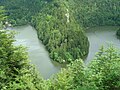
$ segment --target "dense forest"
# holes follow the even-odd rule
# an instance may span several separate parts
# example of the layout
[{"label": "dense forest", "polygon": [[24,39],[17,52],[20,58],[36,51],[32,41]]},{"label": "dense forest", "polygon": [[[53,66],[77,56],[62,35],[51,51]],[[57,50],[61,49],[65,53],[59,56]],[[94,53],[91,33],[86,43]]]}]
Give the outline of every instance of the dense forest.
[{"label": "dense forest", "polygon": [[[77,22],[76,22],[72,13],[69,13],[72,11],[68,8],[69,6],[70,5],[66,2],[62,2],[58,0],[57,2],[56,0],[51,2],[50,2],[45,6],[42,9],[42,10],[37,16],[33,17],[33,18],[32,22],[36,24],[34,24],[38,32],[38,37],[42,40],[44,45],[45,45],[47,49],[50,53],[50,57],[54,60],[60,62],[70,62],[70,61],[75,59],[84,58],[88,53],[89,43],[87,37],[85,36],[83,31],[81,27],[80,28]],[[67,15],[69,16],[66,16]]]},{"label": "dense forest", "polygon": [[[108,48],[101,47],[99,51],[91,62],[88,66],[84,65],[84,59],[87,55],[89,51],[89,43],[88,39],[85,34],[84,30],[90,27],[96,26],[107,25],[120,26],[120,0],[29,0],[1,0],[0,3],[0,43],[0,89],[3,90],[120,90],[120,55],[119,50],[110,45]],[[25,48],[21,46],[13,46],[15,41],[14,36],[15,32],[4,30],[3,26],[6,21],[12,24],[13,26],[29,24],[33,26],[37,31],[38,37],[43,43],[46,47],[52,60],[56,61],[60,63],[69,63],[65,69],[61,69],[61,71],[47,80],[44,80],[39,74],[33,65],[31,65],[28,59],[28,55]],[[119,35],[119,31],[115,34]]]},{"label": "dense forest", "polygon": [[76,4],[75,5],[75,9],[76,7],[75,12],[76,18],[80,24],[81,24],[85,27],[89,27],[99,25],[97,26],[104,25],[120,25],[120,17],[119,12],[120,14],[120,9],[119,4],[120,6],[120,1],[118,0],[74,0]]}]

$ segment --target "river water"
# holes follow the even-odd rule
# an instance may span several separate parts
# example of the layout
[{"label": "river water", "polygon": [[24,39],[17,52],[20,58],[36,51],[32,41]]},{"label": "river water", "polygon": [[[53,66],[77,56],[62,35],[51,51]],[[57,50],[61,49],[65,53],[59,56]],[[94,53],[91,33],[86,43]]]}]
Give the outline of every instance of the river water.
[{"label": "river water", "polygon": [[102,46],[107,47],[111,45],[111,44],[115,47],[120,48],[120,40],[118,39],[117,39],[116,35],[116,31],[117,31],[119,27],[117,26],[101,26],[97,27],[89,28],[90,29],[86,30],[86,34],[89,40],[90,44],[89,53],[85,61],[85,64],[89,64],[90,62],[94,57],[96,52],[98,52],[100,47]]},{"label": "river water", "polygon": [[29,25],[25,25],[27,26],[19,26],[12,29],[18,32],[18,34],[16,34],[15,38],[16,40],[15,45],[22,45],[28,48],[29,59],[30,59],[32,64],[34,64],[39,72],[40,72],[41,76],[42,76],[46,79],[50,77],[53,73],[57,73],[63,66],[57,63],[52,61],[53,60],[50,60],[48,53],[45,48],[43,44],[39,41],[37,37],[37,33],[36,30]]},{"label": "river water", "polygon": [[[63,66],[57,63],[52,61],[53,60],[50,60],[48,53],[45,48],[43,44],[38,40],[36,30],[32,27],[29,25],[25,25],[27,26],[21,26],[13,28],[13,30],[18,31],[16,32],[20,32],[15,36],[16,40],[15,44],[18,45],[22,45],[27,47],[28,49],[29,58],[31,61],[31,63],[35,65],[37,69],[40,73],[45,79],[49,78],[51,75],[57,73],[59,70],[60,72],[61,67],[64,67],[64,64]],[[87,35],[90,42],[90,45],[89,52],[88,56],[85,61],[85,64],[88,64],[93,58],[95,54],[102,45],[104,45],[106,47],[111,43],[113,43],[115,47],[116,47],[120,48],[120,41],[117,39],[115,34],[117,29],[118,29],[118,27],[110,26],[112,27],[108,26],[103,26],[105,27],[98,27],[90,28],[90,29],[86,31],[86,35]]]}]

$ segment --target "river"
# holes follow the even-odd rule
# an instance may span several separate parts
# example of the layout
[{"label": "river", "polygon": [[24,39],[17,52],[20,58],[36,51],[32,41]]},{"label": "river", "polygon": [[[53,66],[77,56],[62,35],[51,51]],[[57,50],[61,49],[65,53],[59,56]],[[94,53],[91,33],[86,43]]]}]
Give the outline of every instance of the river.
[{"label": "river", "polygon": [[86,34],[90,43],[89,52],[89,53],[85,61],[85,64],[89,64],[92,59],[94,59],[94,57],[96,53],[97,52],[98,52],[101,46],[107,47],[111,44],[115,47],[120,48],[120,40],[118,39],[117,39],[116,35],[116,31],[117,31],[119,27],[117,26],[101,26],[97,27],[89,28],[90,29],[86,30]]},{"label": "river", "polygon": [[31,63],[35,65],[36,69],[40,72],[41,76],[42,76],[46,79],[48,79],[53,73],[57,73],[63,66],[57,63],[52,61],[53,60],[50,60],[48,53],[45,48],[41,41],[39,39],[38,41],[37,34],[37,33],[35,29],[29,25],[25,25],[27,26],[19,26],[12,29],[18,32],[18,34],[16,34],[15,38],[16,40],[15,45],[22,45],[28,48],[28,52],[29,58],[31,61]]},{"label": "river", "polygon": [[[48,53],[45,48],[43,44],[38,40],[36,30],[32,27],[29,25],[25,25],[27,26],[19,26],[12,29],[20,33],[16,34],[15,38],[16,40],[15,44],[18,45],[22,45],[28,48],[29,59],[31,60],[31,63],[35,65],[37,69],[44,78],[47,79],[53,74],[58,73],[56,72],[60,71],[61,67],[64,67],[64,65],[59,64],[50,60]],[[90,29],[86,31],[86,36],[87,34],[90,44],[89,52],[88,56],[85,61],[85,64],[88,64],[93,58],[95,54],[103,44],[106,48],[110,43],[113,43],[114,46],[120,48],[120,41],[117,39],[115,33],[116,35],[116,30],[119,28],[115,26],[104,26],[102,27],[98,27],[90,28]]]}]

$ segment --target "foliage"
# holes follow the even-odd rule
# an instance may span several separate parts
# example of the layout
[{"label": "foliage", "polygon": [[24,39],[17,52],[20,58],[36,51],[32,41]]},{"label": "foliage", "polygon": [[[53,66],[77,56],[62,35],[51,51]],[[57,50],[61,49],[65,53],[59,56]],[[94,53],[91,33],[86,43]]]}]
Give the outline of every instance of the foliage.
[{"label": "foliage", "polygon": [[2,6],[0,6],[0,21],[3,21],[5,18],[5,14],[4,16],[5,12],[4,7]]},{"label": "foliage", "polygon": [[82,60],[76,60],[73,62],[68,66],[67,65],[67,69],[62,69],[60,73],[59,73],[54,77],[51,79],[51,84],[52,82],[50,89],[51,90],[74,90],[78,85],[81,86],[82,86],[83,83],[85,79],[84,78],[84,73],[85,75],[84,71],[83,62]]},{"label": "foliage", "polygon": [[0,29],[4,28],[3,27],[3,21],[8,17],[6,16],[5,15],[5,11],[3,6],[0,6]]},{"label": "foliage", "polygon": [[[88,40],[83,31],[76,22],[72,13],[70,12],[72,12],[67,3],[68,2],[56,0],[48,3],[44,6],[39,14],[33,18],[32,22],[34,23],[34,27],[36,28],[38,33],[38,37],[43,43],[46,47],[50,54],[50,56],[52,59],[61,63],[66,62],[70,62],[72,60],[81,58],[85,57],[88,53],[88,51],[89,45]],[[69,16],[66,16],[67,15]]]},{"label": "foliage", "polygon": [[90,64],[88,67],[84,66],[82,60],[76,60],[69,65],[68,64],[67,69],[63,69],[55,76],[51,79],[51,83],[50,90],[120,90],[120,54],[118,50],[111,46],[107,49],[104,49],[103,46],[97,54],[96,54],[95,58]]},{"label": "foliage", "polygon": [[32,16],[33,16],[40,11],[40,10],[42,6],[42,4],[41,0],[30,0],[32,1],[26,0],[1,0],[0,3],[0,4],[4,6],[6,11],[7,11],[6,14],[8,16],[8,20],[13,26],[18,25],[24,25],[30,23]]},{"label": "foliage", "polygon": [[50,53],[50,57],[56,61],[63,62],[69,62],[72,60],[85,57],[86,54],[87,56],[89,44],[87,39],[82,31],[83,31],[81,27],[81,26],[85,27],[89,27],[99,25],[120,25],[119,14],[120,13],[119,0],[100,0],[102,1],[94,0],[61,0],[63,1],[55,0],[30,0],[32,1],[24,0],[13,0],[9,1],[5,0],[1,0],[1,5],[4,5],[7,12],[7,14],[11,23],[14,23],[14,25],[32,24],[37,30],[39,39],[42,40],[45,45],[47,49]]},{"label": "foliage", "polygon": [[[81,25],[85,27],[89,27],[99,25],[120,25],[120,17],[119,12],[120,14],[120,9],[119,5],[120,1],[118,0],[99,0],[101,1],[95,0],[63,0],[62,2],[65,2],[65,4],[69,4],[69,8],[76,18],[76,19],[79,23]],[[41,12],[42,8],[45,6],[47,9],[47,4],[52,2],[56,2],[60,3],[61,1],[59,2],[56,0],[30,0],[32,1],[26,0],[1,0],[0,3],[3,7],[4,5],[7,11],[7,15],[9,16],[9,20],[16,25],[20,25],[27,24],[31,21],[32,16],[36,15],[37,13]],[[56,5],[57,7],[57,4]]]},{"label": "foliage", "polygon": [[12,39],[14,38],[14,33],[9,31],[10,32],[6,31],[2,30],[1,32],[0,30],[0,67],[1,65],[0,72],[0,89],[3,90],[28,90],[119,90],[120,88],[120,54],[118,50],[111,46],[107,49],[105,49],[102,47],[88,67],[87,67],[84,65],[82,60],[76,60],[72,62],[68,65],[66,69],[62,69],[59,73],[55,75],[48,80],[43,80],[38,74],[33,66],[31,66],[28,60],[27,54],[22,46],[14,46],[13,43],[16,40]]},{"label": "foliage", "polygon": [[91,63],[88,69],[89,72],[89,69],[92,74],[92,77],[90,77],[91,81],[95,81],[94,82],[98,88],[98,90],[120,90],[120,54],[118,50],[114,48],[112,47],[114,46],[110,46],[108,49],[104,49],[103,46],[97,54],[95,58]]},{"label": "foliage", "polygon": [[38,90],[37,88],[41,89],[44,82],[42,78],[38,76],[38,75],[32,65],[30,65],[28,58],[27,52],[25,52],[25,48],[24,48],[21,46],[14,46],[13,43],[15,40],[13,39],[14,37],[14,32],[12,32],[3,30],[1,31],[0,32],[0,89],[3,90],[19,90],[17,89],[22,90]]},{"label": "foliage", "polygon": [[120,1],[118,0],[71,0],[75,3],[71,3],[73,4],[70,3],[73,7],[75,16],[76,16],[76,20],[82,25],[85,27],[90,27],[94,26],[98,25],[96,26],[105,25],[118,25],[119,27],[120,23],[120,17],[119,12],[120,14],[120,9],[119,5]]},{"label": "foliage", "polygon": [[[119,12],[120,14],[119,0],[60,0],[30,0],[32,1],[24,0],[1,0],[0,5],[3,5],[7,11],[7,15],[9,16],[9,20],[16,25],[27,24],[31,22],[33,26],[37,29],[39,39],[41,39],[50,53],[51,58],[56,61],[62,62],[70,62],[66,69],[62,69],[59,73],[55,75],[48,80],[43,80],[43,78],[39,75],[35,69],[29,62],[27,54],[22,46],[13,46],[14,38],[14,33],[9,31],[0,30],[0,89],[3,90],[120,90],[120,54],[118,50],[111,46],[106,49],[102,47],[88,67],[84,65],[82,60],[78,60],[79,58],[83,58],[88,52],[89,43],[80,25],[85,27],[89,27],[99,25],[120,25],[120,17]],[[3,6],[0,9],[0,21],[3,20],[4,14]]]}]

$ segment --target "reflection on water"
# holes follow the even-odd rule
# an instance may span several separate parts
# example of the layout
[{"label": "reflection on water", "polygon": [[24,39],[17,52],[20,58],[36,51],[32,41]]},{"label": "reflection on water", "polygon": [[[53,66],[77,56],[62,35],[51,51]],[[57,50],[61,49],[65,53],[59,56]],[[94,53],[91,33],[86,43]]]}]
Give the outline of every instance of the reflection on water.
[{"label": "reflection on water", "polygon": [[19,33],[15,36],[16,40],[15,45],[21,45],[19,44],[26,46],[28,49],[29,57],[31,61],[31,63],[33,63],[36,67],[42,76],[46,79],[50,77],[53,73],[57,73],[61,68],[61,65],[57,63],[53,62],[52,63],[49,57],[48,53],[45,49],[45,48],[42,43],[38,40],[36,30],[30,26],[28,24],[27,26],[23,26],[15,27],[14,30],[15,30]]},{"label": "reflection on water", "polygon": [[113,44],[115,47],[120,48],[120,40],[116,38],[116,29],[117,31],[119,27],[115,26],[100,26],[102,27],[98,27],[90,28],[90,29],[86,31],[86,36],[87,34],[90,44],[89,53],[87,59],[86,58],[85,63],[88,64],[94,57],[95,53],[99,51],[99,48],[103,45],[105,47],[107,47],[111,44]]}]

